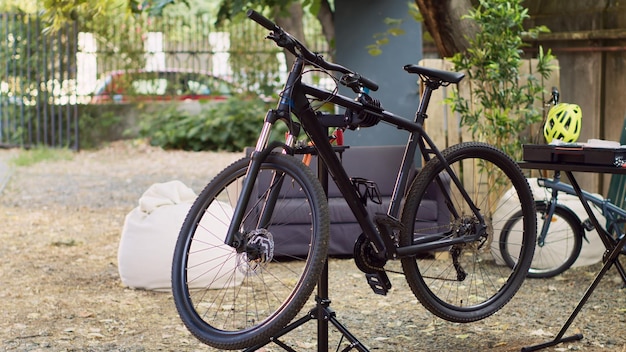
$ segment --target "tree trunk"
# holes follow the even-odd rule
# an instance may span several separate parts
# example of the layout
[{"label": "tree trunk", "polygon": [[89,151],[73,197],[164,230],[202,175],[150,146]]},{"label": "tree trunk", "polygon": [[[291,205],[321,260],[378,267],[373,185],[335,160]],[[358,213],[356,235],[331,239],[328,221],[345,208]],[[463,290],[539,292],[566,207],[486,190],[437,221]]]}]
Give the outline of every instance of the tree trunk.
[{"label": "tree trunk", "polygon": [[[277,9],[275,19],[276,24],[301,42],[306,46],[306,44],[303,26],[303,10],[300,2],[294,2],[287,7],[287,12],[286,14]],[[285,54],[288,71],[291,68],[295,59],[293,55],[286,50],[283,50]]]},{"label": "tree trunk", "polygon": [[463,15],[468,14],[472,7],[471,0],[415,0],[424,20],[426,28],[433,38],[439,54],[443,57],[449,57],[458,52],[462,52],[466,50],[468,46],[467,37],[472,37],[476,33],[478,29],[474,22],[470,20],[461,18]]},{"label": "tree trunk", "polygon": [[[331,9],[329,2],[326,0],[322,0],[320,8],[317,17],[322,27],[322,31],[325,38],[331,49],[334,48],[335,28],[334,23],[334,14]],[[330,52],[334,52],[333,50]]]}]

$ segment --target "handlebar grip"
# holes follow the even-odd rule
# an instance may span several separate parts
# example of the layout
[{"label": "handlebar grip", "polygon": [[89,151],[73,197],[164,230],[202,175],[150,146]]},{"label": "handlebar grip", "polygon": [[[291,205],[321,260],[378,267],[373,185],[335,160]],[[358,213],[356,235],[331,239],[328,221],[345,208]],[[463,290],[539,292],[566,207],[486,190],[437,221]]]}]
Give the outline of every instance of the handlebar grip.
[{"label": "handlebar grip", "polygon": [[259,13],[251,9],[247,11],[247,17],[253,20],[265,28],[271,31],[274,31],[280,28],[276,25],[276,24]]},{"label": "handlebar grip", "polygon": [[372,91],[377,91],[379,87],[378,84],[371,80],[365,77],[361,76],[359,79],[361,83],[362,83],[364,87],[368,88]]}]

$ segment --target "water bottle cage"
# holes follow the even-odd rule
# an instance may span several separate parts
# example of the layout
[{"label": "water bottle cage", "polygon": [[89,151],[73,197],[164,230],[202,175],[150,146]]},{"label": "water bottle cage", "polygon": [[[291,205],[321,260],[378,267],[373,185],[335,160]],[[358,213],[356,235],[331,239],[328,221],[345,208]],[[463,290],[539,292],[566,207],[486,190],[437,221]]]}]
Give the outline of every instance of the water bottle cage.
[{"label": "water bottle cage", "polygon": [[366,109],[357,112],[351,109],[347,109],[344,116],[345,116],[346,127],[352,130],[361,127],[372,127],[380,122],[380,117],[379,113],[383,110],[379,101],[366,94],[361,94],[357,99]]},{"label": "water bottle cage", "polygon": [[376,204],[382,204],[382,199],[381,199],[379,190],[376,183],[372,181],[362,178],[354,177],[350,179],[354,187],[357,191],[363,204],[366,205],[368,199]]}]

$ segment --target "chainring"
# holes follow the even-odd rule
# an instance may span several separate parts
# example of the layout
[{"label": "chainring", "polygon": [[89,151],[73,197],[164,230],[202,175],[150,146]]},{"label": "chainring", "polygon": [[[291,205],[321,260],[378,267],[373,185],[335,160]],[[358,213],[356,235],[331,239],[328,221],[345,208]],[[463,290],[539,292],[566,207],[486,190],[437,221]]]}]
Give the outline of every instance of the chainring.
[{"label": "chainring", "polygon": [[355,243],[354,250],[354,260],[357,267],[363,272],[367,274],[373,274],[379,272],[384,271],[384,267],[386,263],[386,260],[382,260],[377,257],[370,242],[364,234],[361,234],[357,239]]}]

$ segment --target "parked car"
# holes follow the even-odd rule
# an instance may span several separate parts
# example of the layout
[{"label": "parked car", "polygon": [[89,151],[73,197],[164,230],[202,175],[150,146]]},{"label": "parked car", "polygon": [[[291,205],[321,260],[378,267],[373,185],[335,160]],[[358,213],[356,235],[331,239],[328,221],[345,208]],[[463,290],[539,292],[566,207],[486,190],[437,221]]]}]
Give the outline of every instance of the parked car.
[{"label": "parked car", "polygon": [[155,71],[137,70],[127,71],[121,70],[108,73],[98,83],[92,97],[92,104],[137,102],[148,101],[175,101],[198,100],[226,100],[235,90],[234,85],[223,79],[214,76],[208,73],[173,69]]}]

